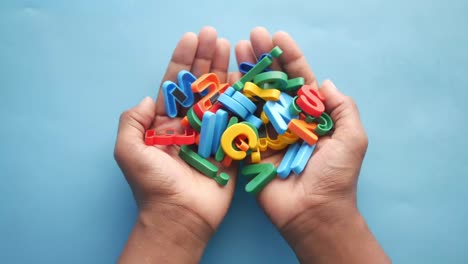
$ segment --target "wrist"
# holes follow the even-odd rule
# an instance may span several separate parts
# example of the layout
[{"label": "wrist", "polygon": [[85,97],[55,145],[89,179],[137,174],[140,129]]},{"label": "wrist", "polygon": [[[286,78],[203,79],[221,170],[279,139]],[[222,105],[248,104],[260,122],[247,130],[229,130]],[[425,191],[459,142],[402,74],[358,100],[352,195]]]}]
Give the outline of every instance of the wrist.
[{"label": "wrist", "polygon": [[175,205],[161,204],[163,205],[153,206],[140,211],[135,226],[121,258],[121,263],[132,263],[150,260],[155,263],[198,263],[209,240],[214,232],[210,225],[193,212],[188,209]]},{"label": "wrist", "polygon": [[391,263],[389,259],[372,234],[367,225],[364,219],[353,202],[344,202],[330,203],[324,208],[318,208],[307,210],[303,213],[295,218],[281,229],[282,234],[295,252],[301,263]]},{"label": "wrist", "polygon": [[358,220],[362,218],[357,208],[353,202],[343,201],[339,202],[331,202],[325,205],[310,208],[302,212],[280,228],[280,231],[293,249],[300,248],[312,237],[316,234],[323,232],[329,232],[341,228],[346,222],[358,222]]}]

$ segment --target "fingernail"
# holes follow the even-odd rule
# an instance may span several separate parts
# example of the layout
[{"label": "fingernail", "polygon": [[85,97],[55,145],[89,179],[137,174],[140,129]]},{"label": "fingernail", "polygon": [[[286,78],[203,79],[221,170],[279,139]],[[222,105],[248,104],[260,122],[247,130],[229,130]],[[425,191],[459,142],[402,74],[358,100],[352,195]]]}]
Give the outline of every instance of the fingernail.
[{"label": "fingernail", "polygon": [[329,79],[325,81],[325,85],[327,85],[331,88],[337,90],[338,90],[334,83]]},{"label": "fingernail", "polygon": [[139,103],[139,105],[143,105],[148,104],[148,103],[153,101],[151,97],[147,96]]}]

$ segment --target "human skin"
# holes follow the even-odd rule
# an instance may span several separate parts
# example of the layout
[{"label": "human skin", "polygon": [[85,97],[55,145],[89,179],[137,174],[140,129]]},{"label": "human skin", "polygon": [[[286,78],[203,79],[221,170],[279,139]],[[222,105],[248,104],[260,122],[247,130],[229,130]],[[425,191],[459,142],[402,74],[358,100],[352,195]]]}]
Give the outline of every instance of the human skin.
[{"label": "human skin", "polygon": [[[237,62],[246,61],[254,62],[255,58],[277,46],[282,47],[283,53],[273,65],[272,69],[286,72],[289,78],[304,77],[306,83],[319,90],[325,98],[325,108],[335,122],[335,128],[332,134],[320,138],[312,156],[300,177],[290,177],[286,180],[275,178],[258,196],[258,202],[295,252],[301,263],[389,263],[390,261],[368,228],[357,208],[356,199],[356,190],[359,173],[368,145],[368,139],[360,119],[357,107],[353,99],[341,93],[329,79],[319,85],[301,50],[292,38],[286,32],[277,32],[271,37],[265,28],[256,28],[251,31],[250,41],[240,41],[236,46]],[[262,162],[270,162],[278,166],[284,153],[277,152],[262,158]]]},{"label": "human skin", "polygon": [[[356,206],[356,185],[360,169],[367,147],[367,138],[361,123],[356,105],[351,98],[340,93],[331,81],[325,81],[320,87],[299,48],[291,37],[285,32],[278,32],[271,37],[265,28],[254,28],[251,33],[250,41],[240,41],[235,47],[237,62],[255,62],[257,57],[278,45],[284,50],[283,54],[271,67],[286,72],[290,78],[301,77],[325,96],[326,110],[335,122],[335,129],[332,135],[321,138],[305,170],[300,177],[290,177],[286,180],[275,179],[258,194],[258,202],[303,263],[386,263],[390,262],[370,231]],[[181,131],[180,118],[171,119],[166,116],[162,95],[158,97],[156,102],[147,97],[138,105],[122,114],[114,153],[117,161],[131,187],[138,206],[138,216],[133,230],[119,260],[120,263],[198,263],[209,240],[216,230],[227,212],[233,195],[237,172],[236,167],[229,170],[231,178],[226,187],[221,187],[213,180],[199,173],[178,157],[179,146],[145,146],[144,134],[147,129],[154,128],[161,130],[175,128]],[[222,82],[234,83],[240,77],[240,72],[228,73],[230,45],[227,40],[218,38],[215,29],[205,26],[198,35],[186,32],[177,45],[163,79],[175,81],[179,70],[189,70],[197,77],[207,72],[215,72]],[[278,166],[284,153],[268,153],[262,153],[262,162],[271,162]]]}]

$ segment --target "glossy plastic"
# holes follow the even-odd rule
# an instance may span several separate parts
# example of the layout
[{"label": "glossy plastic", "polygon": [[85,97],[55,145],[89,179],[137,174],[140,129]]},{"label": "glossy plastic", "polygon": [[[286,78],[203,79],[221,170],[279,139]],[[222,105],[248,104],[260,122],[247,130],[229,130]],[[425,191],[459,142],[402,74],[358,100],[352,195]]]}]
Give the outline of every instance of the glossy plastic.
[{"label": "glossy plastic", "polygon": [[298,78],[289,79],[287,82],[287,87],[286,85],[285,91],[289,92],[293,92],[301,88],[305,83],[305,81],[303,77],[296,77]]},{"label": "glossy plastic", "polygon": [[216,176],[216,175],[219,169],[213,164],[189,148],[191,147],[185,145],[180,148],[179,152],[179,156],[188,164],[203,174],[211,178],[217,177]]},{"label": "glossy plastic", "polygon": [[202,123],[201,121],[195,113],[194,114],[193,107],[191,107],[187,112],[187,118],[188,122],[193,129],[198,132],[200,132]]},{"label": "glossy plastic", "polygon": [[322,136],[327,134],[333,127],[334,124],[333,121],[329,115],[325,112],[323,112],[318,121],[319,122],[315,130],[315,132],[318,136]]},{"label": "glossy plastic", "polygon": [[312,155],[316,145],[310,145],[306,143],[308,142],[303,142],[292,163],[291,166],[292,171],[297,175],[299,175],[303,171],[309,160]]},{"label": "glossy plastic", "polygon": [[299,117],[297,116],[291,115],[290,110],[289,112],[289,107],[293,100],[292,97],[285,93],[281,93],[279,101],[275,102],[270,101],[266,102],[264,107],[264,111],[270,122],[276,130],[278,134],[284,134],[288,128],[288,123],[293,119]]},{"label": "glossy plastic", "polygon": [[257,108],[255,104],[248,98],[243,94],[239,92],[236,91],[231,97],[236,101],[241,104],[244,108],[246,108],[249,113],[251,114],[255,113],[255,112]]},{"label": "glossy plastic", "polygon": [[228,174],[224,172],[221,172],[219,175],[214,178],[214,179],[219,185],[223,186],[227,185],[228,182],[230,178]]},{"label": "glossy plastic", "polygon": [[286,73],[279,71],[271,71],[269,72],[261,73],[259,74],[254,77],[253,81],[258,87],[267,88],[273,88],[282,91],[286,90],[286,89],[288,82],[288,77]]},{"label": "glossy plastic", "polygon": [[249,114],[248,110],[241,104],[229,96],[225,94],[221,94],[218,99],[218,100],[223,106],[225,108],[241,118],[245,119]]},{"label": "glossy plastic", "polygon": [[213,138],[216,122],[216,116],[214,113],[210,112],[205,112],[202,120],[202,124],[200,134],[200,138],[198,150],[198,154],[204,158],[208,158],[212,152]]},{"label": "glossy plastic", "polygon": [[220,95],[221,94],[225,92],[228,88],[230,88],[228,83],[223,83],[225,84],[220,84],[217,88],[212,90],[206,95],[197,102],[194,104],[193,109],[194,111],[200,119],[203,117],[203,113],[207,111],[216,112],[216,110],[220,108],[221,105],[219,104],[218,99]]},{"label": "glossy plastic", "polygon": [[277,174],[278,174],[280,178],[286,178],[290,175],[291,171],[291,167],[296,156],[300,148],[300,143],[296,143],[289,146],[277,170]]},{"label": "glossy plastic", "polygon": [[192,83],[191,88],[192,91],[195,92],[200,93],[205,95],[217,90],[220,85],[219,79],[215,73],[206,73],[201,76],[196,81]]},{"label": "glossy plastic", "polygon": [[250,82],[246,82],[243,91],[244,95],[251,99],[251,100],[255,100],[259,98],[266,101],[278,101],[281,93],[281,91],[277,89],[263,89],[259,87],[254,83]]},{"label": "glossy plastic", "polygon": [[171,81],[165,81],[161,87],[164,100],[166,113],[169,117],[173,118],[177,116],[178,112],[177,106],[177,102],[184,107],[189,107],[193,104],[194,100],[193,93],[191,89],[191,84],[196,80],[196,76],[185,70],[183,70],[178,73],[178,81],[179,85]]},{"label": "glossy plastic", "polygon": [[246,82],[252,81],[255,76],[263,71],[272,64],[272,60],[270,57],[266,56],[258,62],[254,67],[240,78],[233,86],[234,89],[238,91],[242,90],[243,87]]},{"label": "glossy plastic", "polygon": [[233,148],[232,144],[236,137],[243,135],[248,139],[249,149],[256,149],[258,143],[257,140],[258,134],[255,128],[244,123],[238,123],[240,124],[235,124],[227,128],[223,134],[221,138],[221,145],[225,154],[235,160],[243,160],[246,156],[246,152],[244,151],[237,150]]},{"label": "glossy plastic", "polygon": [[275,166],[271,163],[264,163],[260,164],[256,164],[248,165],[242,168],[241,174],[247,177],[252,178],[249,183],[245,187],[245,191],[251,194],[257,194],[270,182],[275,178],[276,174],[276,170]]},{"label": "glossy plastic", "polygon": [[309,145],[313,145],[317,143],[318,137],[315,133],[315,130],[317,126],[317,124],[313,123],[308,123],[303,120],[296,119],[292,119],[288,126],[291,132],[292,132],[308,143]]},{"label": "glossy plastic", "polygon": [[314,89],[309,85],[304,85],[299,89],[298,94],[297,92],[298,97],[296,101],[297,105],[306,113],[315,117],[319,117],[324,112],[325,108],[324,103],[323,104],[324,99],[322,95],[318,91]]},{"label": "glossy plastic", "polygon": [[229,117],[227,112],[221,109],[216,112],[215,123],[215,125],[213,133],[213,140],[211,152],[214,156],[220,146],[220,144],[221,136],[227,127],[228,123],[228,117]]},{"label": "glossy plastic", "polygon": [[147,130],[145,134],[145,145],[170,145],[174,144],[181,145],[190,145],[195,143],[195,132],[191,129],[186,129],[183,135],[177,135],[174,129],[168,129],[163,132],[165,133],[156,133],[154,129],[150,130]]}]

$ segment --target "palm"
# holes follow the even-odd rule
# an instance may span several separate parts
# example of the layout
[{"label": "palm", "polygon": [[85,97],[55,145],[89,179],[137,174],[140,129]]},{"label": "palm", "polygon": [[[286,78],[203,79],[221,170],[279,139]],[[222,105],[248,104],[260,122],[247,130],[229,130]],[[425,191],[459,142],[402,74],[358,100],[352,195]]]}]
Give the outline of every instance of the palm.
[{"label": "palm", "polygon": [[[267,215],[271,217],[276,225],[281,227],[299,213],[310,207],[317,206],[324,204],[331,199],[330,195],[341,195],[347,186],[353,186],[348,182],[356,179],[344,178],[339,179],[332,177],[338,173],[348,170],[343,164],[351,164],[351,159],[355,158],[352,152],[340,141],[329,137],[325,137],[320,140],[317,145],[313,155],[301,175],[297,175],[291,174],[288,179],[284,180],[276,178],[270,183],[265,188],[260,194],[258,198]],[[280,152],[261,160],[267,162],[272,163],[278,166],[283,158],[284,152]]]},{"label": "palm", "polygon": [[[211,225],[216,226],[224,215],[232,198],[234,182],[229,183],[227,187],[221,187],[212,179],[202,174],[193,168],[178,156],[180,147],[176,145],[158,146],[147,148],[148,153],[145,156],[145,162],[151,164],[154,172],[153,177],[148,178],[148,181],[141,184],[159,192],[165,192],[169,195],[176,198],[177,204],[198,213],[202,217]],[[169,127],[182,129],[180,125],[180,118],[171,119],[165,116],[160,116],[156,118],[154,126],[158,128],[162,128]],[[236,172],[232,168],[225,171],[232,177]],[[211,159],[210,161],[215,162]]]}]

